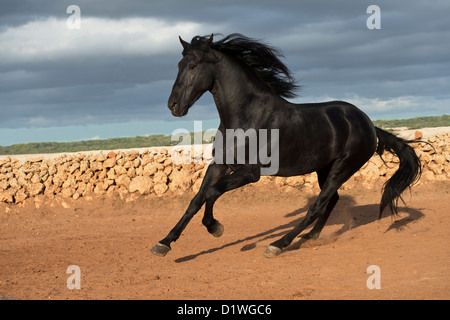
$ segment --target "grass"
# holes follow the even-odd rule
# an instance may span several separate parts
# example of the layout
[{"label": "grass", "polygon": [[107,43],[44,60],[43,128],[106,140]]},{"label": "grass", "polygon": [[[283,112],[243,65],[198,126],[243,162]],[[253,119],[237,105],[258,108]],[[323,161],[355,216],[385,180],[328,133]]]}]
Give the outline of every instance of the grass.
[{"label": "grass", "polygon": [[385,128],[406,127],[409,129],[416,129],[433,127],[450,126],[450,116],[445,114],[441,116],[417,117],[408,119],[388,120],[378,120],[372,122],[378,127]]},{"label": "grass", "polygon": [[[172,141],[171,136],[165,135],[152,135],[143,137],[141,136],[122,138],[114,138],[98,140],[94,140],[71,142],[47,142],[16,144],[9,146],[0,146],[0,155],[36,154],[49,153],[57,153],[74,152],[96,150],[105,150],[126,149],[148,147],[177,145],[179,141]],[[450,126],[450,115],[439,116],[417,117],[408,119],[388,120],[378,120],[374,121],[375,126],[387,129],[391,129],[397,127],[406,127],[409,129],[416,129],[430,127]],[[190,141],[193,141],[193,134],[192,132]]]}]

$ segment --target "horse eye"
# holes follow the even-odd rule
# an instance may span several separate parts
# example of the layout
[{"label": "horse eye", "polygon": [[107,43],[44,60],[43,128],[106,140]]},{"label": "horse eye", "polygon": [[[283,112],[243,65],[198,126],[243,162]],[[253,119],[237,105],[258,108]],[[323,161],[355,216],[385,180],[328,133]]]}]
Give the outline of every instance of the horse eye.
[{"label": "horse eye", "polygon": [[189,69],[194,69],[196,65],[194,64],[190,64],[189,67]]}]

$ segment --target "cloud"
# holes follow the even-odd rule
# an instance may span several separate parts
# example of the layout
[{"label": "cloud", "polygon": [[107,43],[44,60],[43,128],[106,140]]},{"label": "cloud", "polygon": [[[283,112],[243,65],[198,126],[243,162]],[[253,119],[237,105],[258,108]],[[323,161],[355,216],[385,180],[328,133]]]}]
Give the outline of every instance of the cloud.
[{"label": "cloud", "polygon": [[3,108],[8,107],[10,112],[0,118],[0,127],[48,127],[58,125],[71,125],[96,122],[101,123],[154,118],[167,119],[162,110],[167,111],[165,106],[176,72],[176,64],[181,51],[177,35],[181,35],[189,39],[205,28],[201,23],[179,21],[171,24],[162,20],[153,18],[127,18],[115,20],[107,18],[83,18],[80,31],[67,29],[65,20],[51,17],[7,29],[0,33],[0,41],[6,50],[0,51],[0,60],[4,62],[0,68],[0,99]]},{"label": "cloud", "polygon": [[430,116],[448,114],[448,107],[450,104],[450,96],[444,97],[402,96],[388,98],[387,97],[381,98],[378,97],[370,98],[351,93],[341,95],[325,94],[314,96],[307,96],[300,98],[296,98],[294,102],[301,103],[306,103],[314,101],[326,101],[343,100],[356,106],[368,115],[372,120],[385,119],[401,119],[426,115]]},{"label": "cloud", "polygon": [[43,62],[59,60],[70,61],[71,59],[88,58],[93,56],[112,57],[122,56],[126,57],[143,55],[147,56],[170,53],[179,50],[178,35],[184,35],[193,36],[205,28],[202,24],[194,22],[176,22],[172,24],[162,20],[153,18],[130,18],[114,20],[103,18],[93,18],[87,17],[81,19],[81,30],[72,30],[67,28],[65,19],[58,19],[51,17],[44,20],[33,21],[17,27],[9,28],[0,33],[0,42],[3,48],[0,52],[0,57],[5,64],[12,64],[22,62]]},{"label": "cloud", "polygon": [[[450,78],[447,71],[450,67],[447,56],[450,51],[450,24],[447,13],[450,6],[447,1],[434,1],[433,5],[417,2],[405,4],[394,0],[377,0],[381,10],[381,30],[367,30],[366,25],[368,3],[349,1],[246,1],[206,2],[198,0],[186,1],[95,1],[81,0],[77,2],[81,9],[81,30],[69,30],[66,25],[67,17],[66,8],[73,3],[69,0],[55,1],[50,0],[34,1],[15,0],[3,4],[0,13],[0,128],[41,128],[128,123],[135,121],[167,121],[175,124],[182,120],[172,117],[166,105],[176,73],[181,51],[178,35],[189,41],[194,35],[238,32],[264,41],[281,49],[286,56],[283,60],[294,73],[302,88],[294,102],[316,102],[329,99],[352,100],[372,117],[443,113],[448,110]],[[211,95],[207,93],[196,104],[182,121],[218,118]]]}]

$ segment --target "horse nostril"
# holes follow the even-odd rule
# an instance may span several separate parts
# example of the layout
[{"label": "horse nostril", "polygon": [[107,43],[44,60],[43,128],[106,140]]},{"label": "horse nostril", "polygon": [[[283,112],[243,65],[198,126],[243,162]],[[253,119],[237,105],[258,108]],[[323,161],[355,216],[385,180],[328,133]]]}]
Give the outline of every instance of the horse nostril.
[{"label": "horse nostril", "polygon": [[176,103],[175,101],[171,103],[170,102],[168,106],[171,111],[174,111],[178,104],[177,105],[177,101]]}]

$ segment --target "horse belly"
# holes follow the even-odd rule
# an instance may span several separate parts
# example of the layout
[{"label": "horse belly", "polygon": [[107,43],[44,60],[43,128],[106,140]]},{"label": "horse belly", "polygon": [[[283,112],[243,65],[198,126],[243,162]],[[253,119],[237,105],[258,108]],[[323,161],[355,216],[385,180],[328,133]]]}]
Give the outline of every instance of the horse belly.
[{"label": "horse belly", "polygon": [[306,151],[293,158],[291,154],[290,159],[284,158],[280,155],[279,165],[279,169],[276,176],[281,176],[285,177],[299,175],[307,174],[318,170],[326,166],[337,158],[332,156],[331,149],[326,150],[322,149],[319,153],[315,150]]}]

